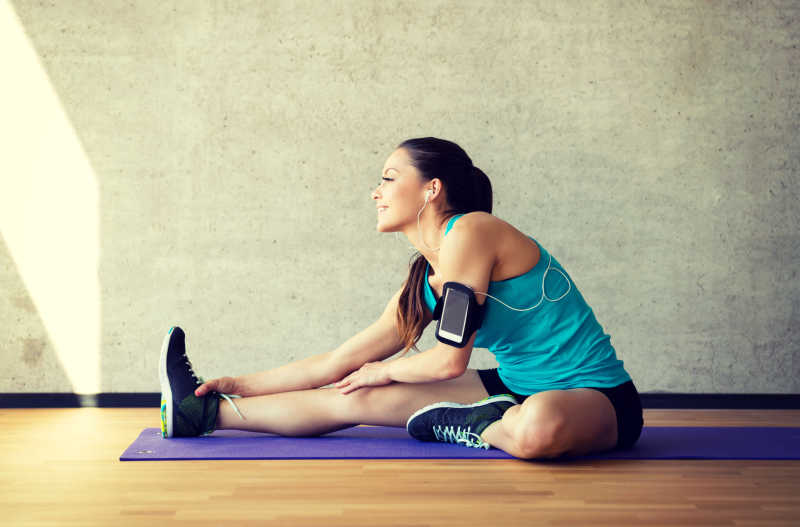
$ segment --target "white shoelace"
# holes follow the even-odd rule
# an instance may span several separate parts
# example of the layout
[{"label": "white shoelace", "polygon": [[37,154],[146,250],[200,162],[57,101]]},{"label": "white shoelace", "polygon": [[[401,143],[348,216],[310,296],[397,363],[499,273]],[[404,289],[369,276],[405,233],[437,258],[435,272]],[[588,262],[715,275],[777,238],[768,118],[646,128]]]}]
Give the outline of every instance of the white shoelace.
[{"label": "white shoelace", "polygon": [[232,398],[241,398],[241,395],[231,394],[225,394],[217,392],[222,397],[226,400],[232,405],[235,412],[241,419],[246,420],[246,419],[240,412],[236,405],[232,400]]},{"label": "white shoelace", "polygon": [[489,449],[490,445],[483,440],[478,434],[471,432],[471,427],[462,428],[461,426],[456,427],[448,426],[434,425],[433,430],[435,437],[440,441],[461,444],[468,447]]}]

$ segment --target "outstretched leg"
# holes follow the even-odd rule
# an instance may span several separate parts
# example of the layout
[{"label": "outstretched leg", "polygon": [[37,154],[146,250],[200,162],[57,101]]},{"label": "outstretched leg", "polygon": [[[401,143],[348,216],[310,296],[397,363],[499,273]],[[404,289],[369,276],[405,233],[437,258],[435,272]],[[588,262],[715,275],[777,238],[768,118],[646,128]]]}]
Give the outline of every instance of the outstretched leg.
[{"label": "outstretched leg", "polygon": [[360,389],[345,395],[332,387],[234,399],[236,404],[245,419],[240,418],[228,402],[220,400],[217,429],[236,429],[272,433],[289,436],[316,436],[360,424],[404,427],[409,417],[420,408],[439,401],[451,401],[466,404],[480,400],[488,396],[476,370],[467,370],[462,376],[445,381],[426,383],[394,383],[387,385]]}]

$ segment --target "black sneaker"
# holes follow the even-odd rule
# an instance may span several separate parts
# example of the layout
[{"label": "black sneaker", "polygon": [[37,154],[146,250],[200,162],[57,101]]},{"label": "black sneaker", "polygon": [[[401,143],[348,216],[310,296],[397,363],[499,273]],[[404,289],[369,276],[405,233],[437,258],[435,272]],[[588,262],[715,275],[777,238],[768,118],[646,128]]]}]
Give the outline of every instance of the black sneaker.
[{"label": "black sneaker", "polygon": [[219,398],[215,391],[201,397],[194,396],[194,390],[205,381],[196,375],[186,353],[185,332],[179,327],[175,326],[170,329],[162,344],[159,368],[159,375],[162,393],[161,410],[161,425],[162,437],[189,437],[207,435],[213,432],[216,426]]},{"label": "black sneaker", "polygon": [[518,404],[515,398],[510,395],[502,394],[488,397],[481,401],[467,405],[449,402],[442,402],[433,404],[420,409],[410,417],[407,423],[407,431],[413,437],[421,441],[439,441],[459,444],[470,447],[487,449],[491,447],[479,436],[491,423],[502,418],[505,411],[512,406]]}]

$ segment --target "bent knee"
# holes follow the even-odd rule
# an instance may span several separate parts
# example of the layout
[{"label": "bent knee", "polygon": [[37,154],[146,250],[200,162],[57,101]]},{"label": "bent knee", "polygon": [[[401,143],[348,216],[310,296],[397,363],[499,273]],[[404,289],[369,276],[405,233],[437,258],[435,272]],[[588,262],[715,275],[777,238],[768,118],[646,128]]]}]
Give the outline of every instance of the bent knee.
[{"label": "bent knee", "polygon": [[567,446],[563,443],[566,420],[557,414],[548,414],[527,422],[518,428],[514,436],[515,456],[524,459],[538,459],[558,457],[567,451]]}]

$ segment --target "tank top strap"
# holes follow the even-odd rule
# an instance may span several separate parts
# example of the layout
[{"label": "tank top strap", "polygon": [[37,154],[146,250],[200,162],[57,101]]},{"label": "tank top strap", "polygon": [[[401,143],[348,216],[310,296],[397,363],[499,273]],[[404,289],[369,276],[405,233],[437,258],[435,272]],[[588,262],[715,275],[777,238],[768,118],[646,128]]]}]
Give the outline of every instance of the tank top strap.
[{"label": "tank top strap", "polygon": [[462,214],[458,214],[453,216],[449,221],[446,228],[445,235],[446,236],[447,234],[451,229],[453,225],[457,219],[464,215],[463,212]]},{"label": "tank top strap", "polygon": [[[428,280],[430,269],[430,263],[428,262],[425,270],[423,282],[423,295],[427,305],[431,312],[434,310],[437,300]],[[445,236],[449,232],[456,220],[464,214],[459,214],[454,216],[450,219],[446,228]]]}]

